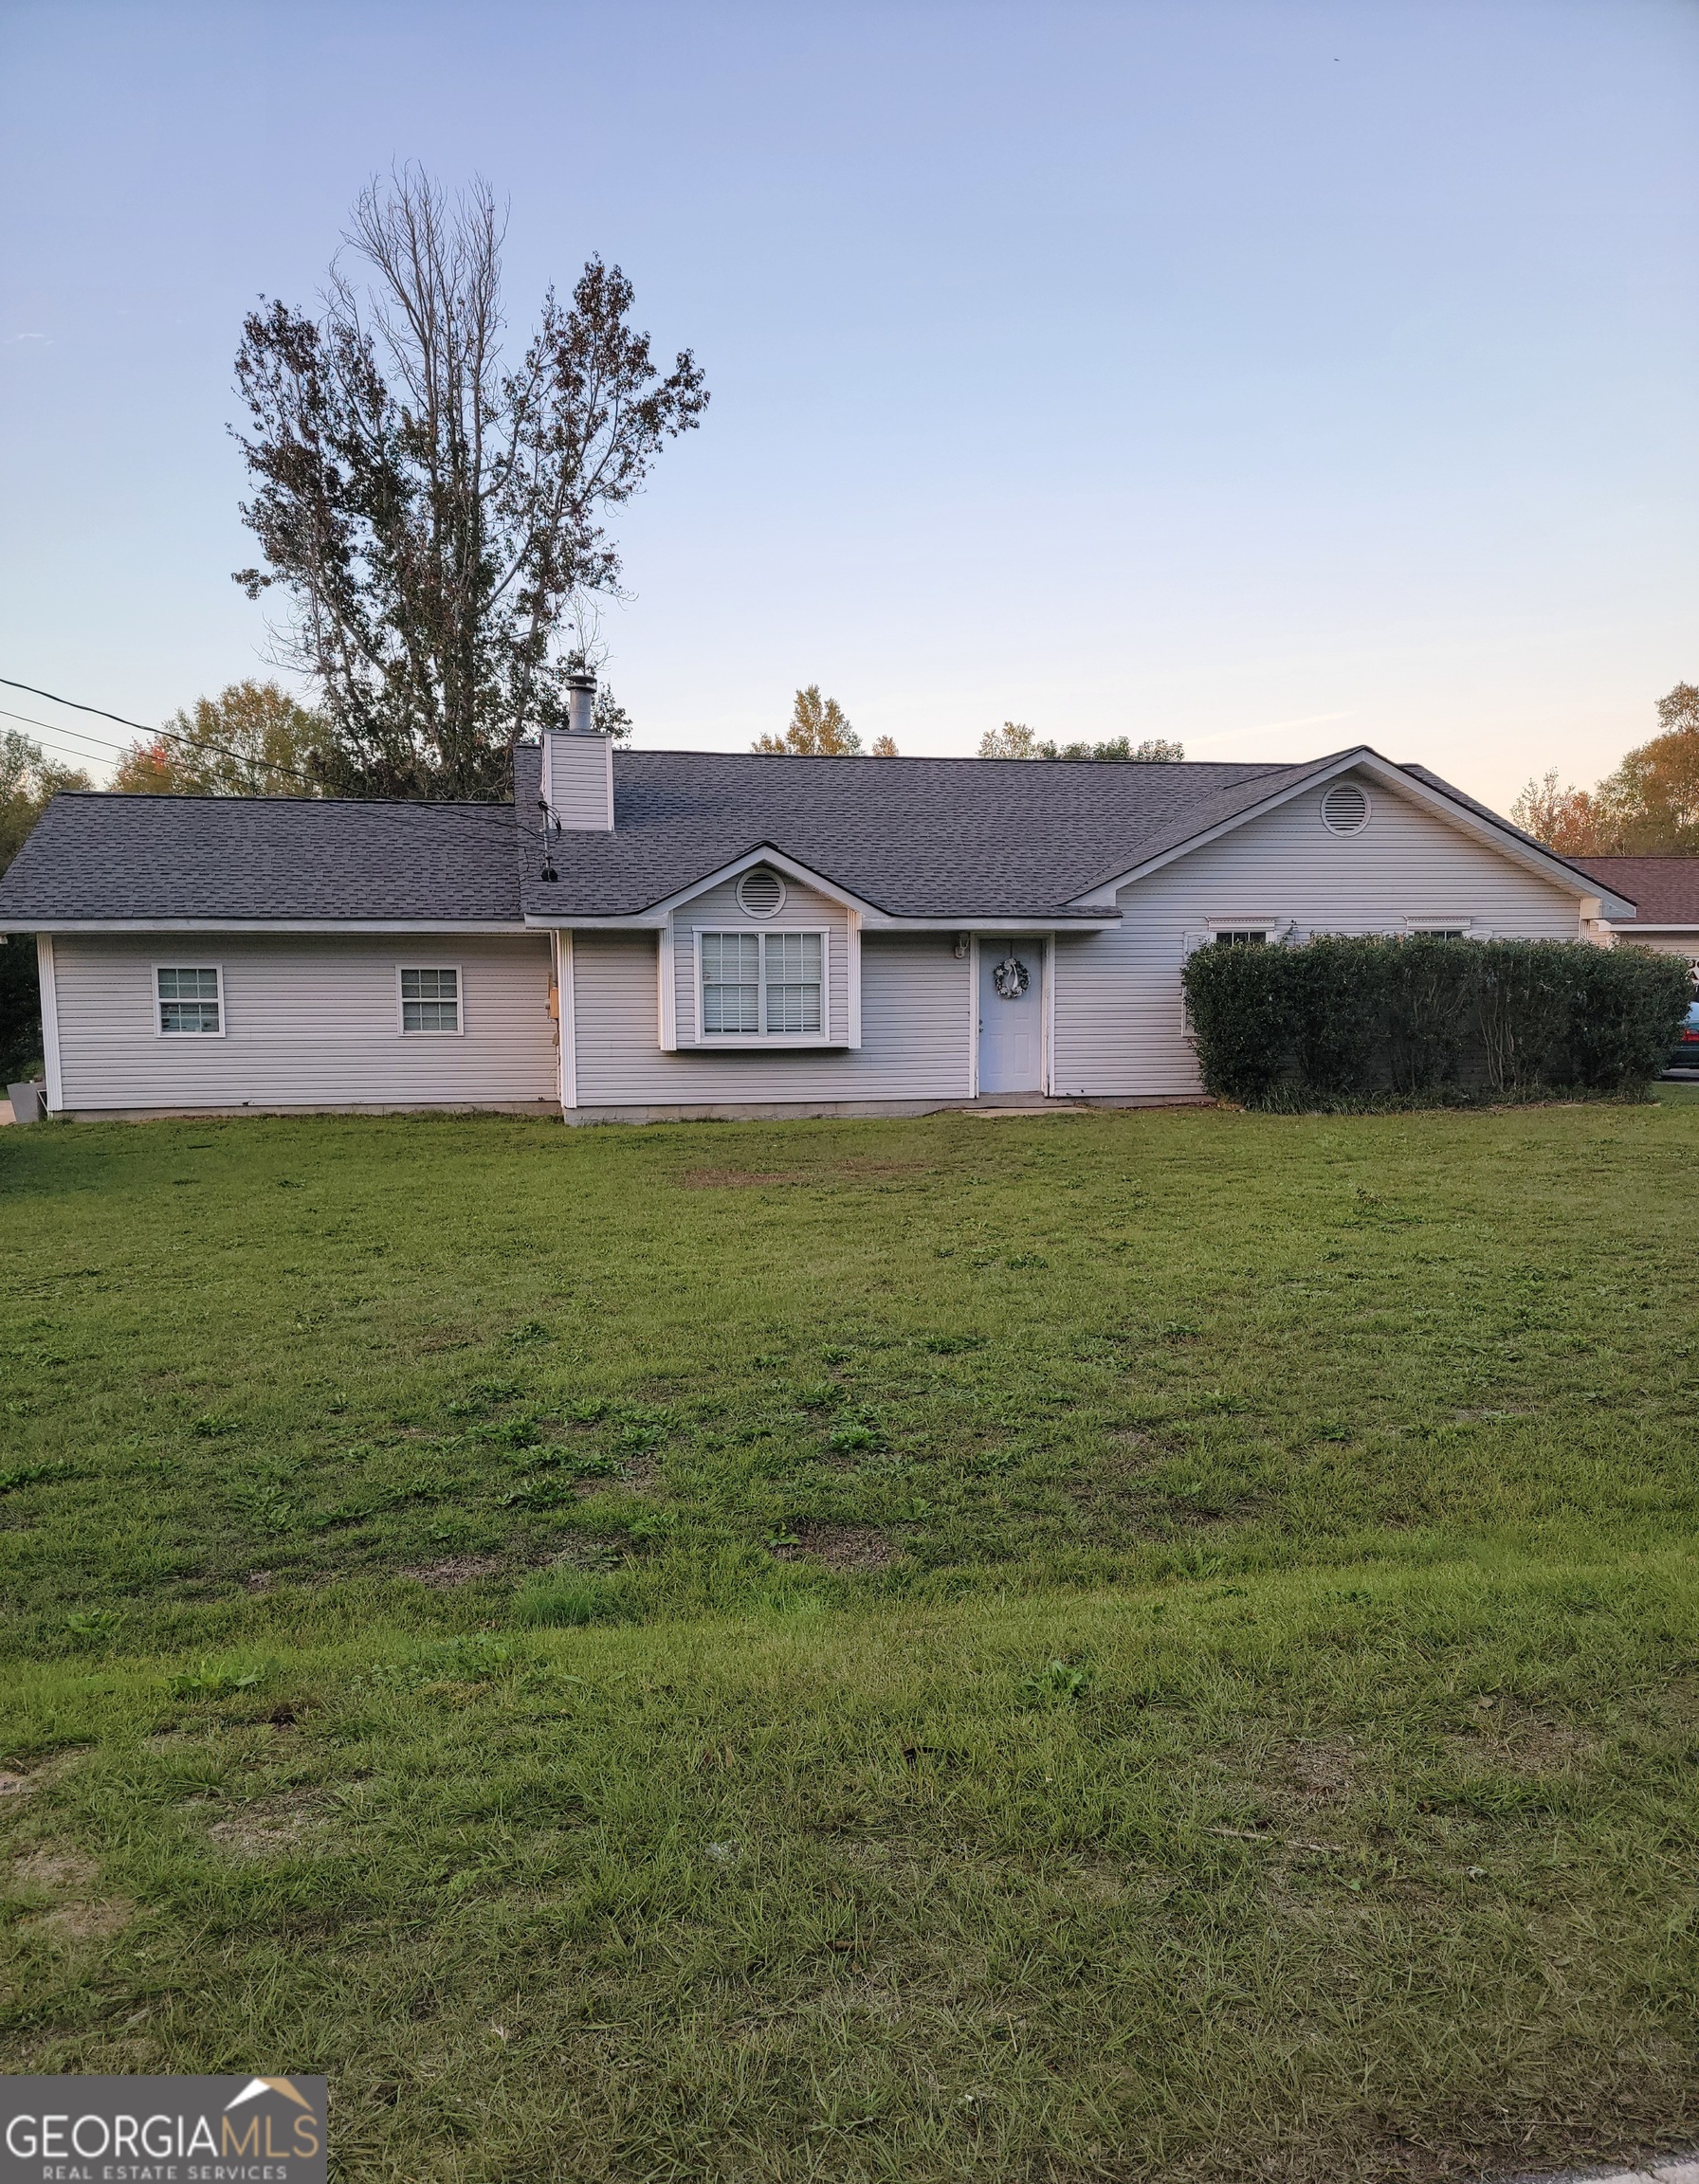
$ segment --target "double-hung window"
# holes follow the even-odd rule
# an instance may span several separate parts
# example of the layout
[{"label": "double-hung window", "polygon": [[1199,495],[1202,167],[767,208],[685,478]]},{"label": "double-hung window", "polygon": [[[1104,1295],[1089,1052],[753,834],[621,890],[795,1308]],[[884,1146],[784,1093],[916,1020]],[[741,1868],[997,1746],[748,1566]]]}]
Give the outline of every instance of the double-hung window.
[{"label": "double-hung window", "polygon": [[459,974],[457,968],[434,967],[402,967],[399,972],[401,1029],[404,1034],[428,1033],[458,1033],[461,1029]]},{"label": "double-hung window", "polygon": [[155,983],[158,1032],[163,1035],[223,1035],[223,1016],[220,969],[215,967],[156,967]]},{"label": "double-hung window", "polygon": [[704,1038],[778,1038],[821,1035],[825,1027],[826,935],[818,932],[703,932],[700,935],[701,1022]]}]

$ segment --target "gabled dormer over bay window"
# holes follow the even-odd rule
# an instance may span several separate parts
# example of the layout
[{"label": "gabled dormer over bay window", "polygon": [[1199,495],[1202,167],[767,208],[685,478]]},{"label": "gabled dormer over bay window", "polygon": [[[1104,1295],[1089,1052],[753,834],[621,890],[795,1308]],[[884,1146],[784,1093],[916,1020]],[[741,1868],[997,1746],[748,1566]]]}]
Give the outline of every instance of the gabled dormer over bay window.
[{"label": "gabled dormer over bay window", "polygon": [[662,1048],[671,1051],[795,1048],[854,1048],[860,1045],[860,920],[854,910],[795,867],[751,860],[672,908],[661,943],[660,1032]]}]

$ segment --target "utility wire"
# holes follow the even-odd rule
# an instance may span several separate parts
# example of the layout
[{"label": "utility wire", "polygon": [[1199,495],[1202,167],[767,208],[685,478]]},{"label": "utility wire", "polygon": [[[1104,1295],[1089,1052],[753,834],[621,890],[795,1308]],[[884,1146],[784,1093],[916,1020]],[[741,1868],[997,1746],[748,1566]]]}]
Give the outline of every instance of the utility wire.
[{"label": "utility wire", "polygon": [[91,737],[82,732],[63,728],[59,724],[43,722],[33,717],[27,716],[0,707],[0,719],[13,720],[43,731],[46,747],[64,757],[87,761],[89,755],[87,751],[78,751],[52,739],[68,735],[74,737],[81,742],[97,744],[108,748],[116,748],[104,738]]},{"label": "utility wire", "polygon": [[[0,686],[27,692],[66,707],[114,721],[146,737],[160,737],[196,752],[225,756],[241,765],[259,767],[302,783],[317,792],[322,788],[311,775],[281,762],[258,758],[216,745],[205,743],[165,728],[153,728],[104,709],[70,700],[42,688],[0,675]],[[51,734],[64,735],[122,754],[125,748],[112,739],[47,723],[0,708],[0,717],[17,719]],[[429,799],[383,799],[418,804],[422,809],[451,810],[477,822],[500,826],[505,836],[507,824],[474,804],[440,802]],[[552,808],[539,798],[538,802],[546,814],[543,830],[528,828],[521,820],[516,801],[512,825],[517,833],[546,841],[547,823],[556,817]]]}]

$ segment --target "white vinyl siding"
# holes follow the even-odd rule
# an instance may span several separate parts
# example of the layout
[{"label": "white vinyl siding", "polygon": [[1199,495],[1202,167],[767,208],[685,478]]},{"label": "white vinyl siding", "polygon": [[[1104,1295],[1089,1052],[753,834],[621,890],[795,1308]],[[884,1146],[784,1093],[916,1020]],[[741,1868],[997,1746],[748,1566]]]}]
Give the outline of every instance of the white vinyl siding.
[{"label": "white vinyl siding", "polygon": [[1690,932],[1657,935],[1637,935],[1631,924],[1625,922],[1616,928],[1615,939],[1617,945],[1631,945],[1658,953],[1672,954],[1688,959],[1690,963],[1699,964],[1699,927]]},{"label": "white vinyl siding", "polygon": [[1055,952],[1056,996],[1051,1083],[1057,1095],[1168,1097],[1194,1094],[1200,1088],[1194,1053],[1184,1032],[1179,973],[1187,950],[1227,930],[1262,928],[1276,909],[1297,941],[1318,933],[1402,935],[1416,924],[1453,925],[1467,917],[1472,933],[1568,940],[1580,939],[1580,900],[1377,783],[1371,785],[1371,817],[1361,833],[1336,836],[1321,823],[1319,789],[1254,820],[1121,891],[1122,928],[1100,935],[1059,937]]},{"label": "white vinyl siding", "polygon": [[[578,932],[573,938],[574,1072],[578,1106],[589,1109],[829,1102],[839,1101],[952,1101],[969,1097],[974,1017],[970,961],[955,956],[951,934],[862,936],[862,1043],[859,1048],[749,1045],[711,1051],[708,1042],[682,1042],[678,1052],[662,1052],[657,1036],[657,948],[654,935]],[[679,1015],[694,1023],[692,972],[681,964]],[[839,946],[831,948],[830,980],[834,996],[840,992]],[[795,885],[786,911],[796,908]]]},{"label": "white vinyl siding", "polygon": [[[442,945],[393,937],[216,936],[224,1032],[222,1038],[156,1035],[158,936],[61,936],[53,938],[54,988],[64,1108],[73,1112],[243,1105],[301,1107],[557,1102],[557,1060],[548,1005],[551,956],[547,936],[453,937],[465,1010],[461,1037],[398,1036],[398,964],[442,963]],[[198,953],[180,961],[198,968],[210,955]]]},{"label": "white vinyl siding", "polygon": [[556,822],[566,831],[608,831],[612,828],[614,798],[611,737],[549,731],[543,735],[539,786]]}]

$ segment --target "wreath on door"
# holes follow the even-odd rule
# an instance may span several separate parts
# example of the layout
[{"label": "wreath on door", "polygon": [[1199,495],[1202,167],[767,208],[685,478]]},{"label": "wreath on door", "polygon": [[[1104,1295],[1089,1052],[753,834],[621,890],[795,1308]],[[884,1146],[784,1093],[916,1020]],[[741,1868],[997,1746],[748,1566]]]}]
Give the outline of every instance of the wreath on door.
[{"label": "wreath on door", "polygon": [[994,991],[999,998],[1012,1001],[1020,999],[1029,990],[1030,975],[1027,966],[1017,957],[1011,954],[995,965],[992,974]]}]

